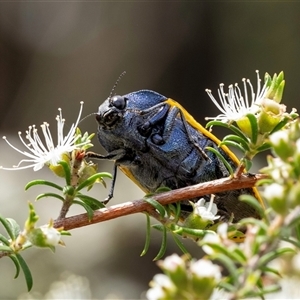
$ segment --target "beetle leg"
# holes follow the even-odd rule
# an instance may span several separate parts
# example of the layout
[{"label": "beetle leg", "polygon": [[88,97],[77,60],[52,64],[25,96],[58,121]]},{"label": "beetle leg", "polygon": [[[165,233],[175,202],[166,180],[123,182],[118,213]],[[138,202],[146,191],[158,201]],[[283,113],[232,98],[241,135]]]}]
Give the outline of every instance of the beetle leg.
[{"label": "beetle leg", "polygon": [[[85,156],[86,157],[102,160],[117,160],[124,157],[126,154],[126,150],[120,149],[121,150],[117,150],[113,151],[107,155],[103,155],[92,152],[87,152]],[[108,195],[103,202],[105,204],[107,204],[113,197],[113,193],[114,191],[117,174],[117,164],[115,161],[114,166],[113,174],[109,193]]]},{"label": "beetle leg", "polygon": [[124,157],[126,154],[126,150],[124,149],[117,149],[119,150],[115,150],[106,155],[103,155],[93,152],[90,151],[85,154],[85,157],[92,158],[100,160],[117,160]]},{"label": "beetle leg", "polygon": [[[160,105],[158,106],[162,106],[159,110],[159,111],[150,118],[143,124],[138,127],[138,130],[141,135],[147,137],[152,133],[152,131],[156,124],[157,124],[166,118],[167,114],[169,110],[169,105],[167,104]],[[146,111],[142,111],[141,115],[142,114],[145,114],[148,110]],[[153,111],[153,107],[152,109],[148,112],[152,112]]]},{"label": "beetle leg", "polygon": [[198,143],[193,137],[190,132],[188,124],[181,110],[178,109],[179,111],[180,116],[186,131],[189,138],[189,139],[199,151],[204,159],[206,160],[210,160],[210,159]]},{"label": "beetle leg", "polygon": [[166,104],[166,108],[168,108],[168,113],[165,121],[163,134],[162,135],[162,140],[165,141],[169,138],[170,134],[172,131],[175,120],[178,115],[179,114],[190,142],[196,147],[201,154],[204,159],[207,160],[209,159],[207,155],[198,143],[193,137],[189,129],[189,126],[181,110],[177,107],[176,106],[170,107],[170,105]]},{"label": "beetle leg", "polygon": [[105,199],[103,203],[106,204],[113,198],[113,194],[115,186],[115,184],[117,176],[117,165],[115,162],[114,166],[114,170],[113,173],[112,180],[109,193],[107,197]]}]

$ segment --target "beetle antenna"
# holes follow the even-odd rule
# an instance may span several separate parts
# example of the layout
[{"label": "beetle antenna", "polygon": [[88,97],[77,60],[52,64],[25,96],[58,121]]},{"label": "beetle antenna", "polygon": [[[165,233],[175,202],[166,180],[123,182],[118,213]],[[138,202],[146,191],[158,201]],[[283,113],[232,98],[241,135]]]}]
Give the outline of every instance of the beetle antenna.
[{"label": "beetle antenna", "polygon": [[126,73],[126,71],[123,71],[119,76],[112,89],[108,98],[111,103],[111,98],[113,93],[121,79]]},{"label": "beetle antenna", "polygon": [[81,119],[78,124],[80,123],[87,118],[93,115],[98,114],[96,113],[92,113],[90,114],[89,114]]}]

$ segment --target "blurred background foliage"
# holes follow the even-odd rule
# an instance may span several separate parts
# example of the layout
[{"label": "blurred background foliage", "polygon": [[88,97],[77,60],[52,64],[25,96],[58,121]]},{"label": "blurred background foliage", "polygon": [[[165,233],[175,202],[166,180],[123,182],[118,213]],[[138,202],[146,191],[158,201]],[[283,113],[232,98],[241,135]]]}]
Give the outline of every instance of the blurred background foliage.
[{"label": "blurred background foliage", "polygon": [[[203,90],[210,87],[215,95],[220,82],[224,82],[226,86],[248,76],[256,86],[255,69],[272,74],[284,70],[287,83],[283,100],[289,110],[298,106],[299,100],[300,3],[264,1],[216,2],[165,1],[161,2],[128,1],[118,2],[46,2],[0,2],[0,134],[17,144],[17,132],[26,130],[29,125],[49,122],[54,133],[56,129],[55,117],[60,106],[69,125],[76,120],[80,100],[85,102],[84,115],[96,112],[98,107],[108,96],[118,76],[125,70],[127,74],[122,79],[115,92],[120,95],[141,89],[151,89],[180,102],[203,124],[205,116],[213,116],[219,114]],[[58,279],[61,273],[68,271],[88,278],[93,297],[99,299],[117,297],[127,299],[141,298],[152,276],[159,270],[152,261],[159,248],[160,234],[154,234],[150,252],[143,258],[139,257],[144,242],[145,220],[143,215],[137,215],[72,231],[73,238],[64,238],[67,248],[58,248],[54,256],[49,250],[29,250],[25,255],[34,277],[34,291],[45,293],[52,282]],[[32,200],[42,191],[35,187],[25,193],[24,186],[30,179],[47,178],[53,179],[53,175],[46,169],[36,173],[30,171],[8,172],[0,171],[0,195],[1,214],[14,218],[22,224],[27,216],[27,200]],[[15,299],[26,289],[23,279],[12,280],[14,272],[10,260],[3,258],[0,262],[0,299]],[[113,204],[140,198],[144,194],[120,173]],[[47,222],[50,217],[56,218],[59,204],[57,200],[48,199],[36,204],[36,211],[41,216],[40,225]],[[10,166],[20,160],[1,139],[0,144],[0,165]],[[82,131],[95,132],[97,127],[93,115],[79,124]],[[93,195],[100,199],[104,199],[108,191],[99,186],[94,188]],[[112,163],[100,163],[100,170],[112,172]],[[187,241],[196,257],[200,257],[199,248]],[[179,251],[170,240],[169,253]],[[94,138],[95,151],[103,151]],[[83,212],[79,208],[71,213]]]}]

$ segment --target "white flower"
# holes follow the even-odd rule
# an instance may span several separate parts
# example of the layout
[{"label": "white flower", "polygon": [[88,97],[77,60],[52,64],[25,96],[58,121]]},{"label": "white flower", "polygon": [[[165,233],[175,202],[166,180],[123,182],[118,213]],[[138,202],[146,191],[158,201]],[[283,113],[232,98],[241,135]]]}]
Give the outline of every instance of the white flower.
[{"label": "white flower", "polygon": [[44,235],[45,240],[43,241],[49,246],[56,246],[60,243],[61,233],[51,225],[52,226],[46,225],[44,225],[40,227]]},{"label": "white flower", "polygon": [[221,278],[221,271],[219,266],[214,264],[210,261],[205,259],[201,259],[195,262],[191,262],[190,269],[193,274],[200,278],[204,278],[202,277],[209,278],[213,278],[217,281],[219,281]]},{"label": "white flower", "polygon": [[172,255],[167,257],[162,261],[160,261],[159,266],[164,270],[171,271],[169,272],[174,272],[179,268],[185,268],[185,263],[183,259],[179,256],[176,254],[172,254]]},{"label": "white flower", "polygon": [[168,299],[171,294],[176,291],[176,287],[168,276],[163,274],[156,274],[153,278],[153,279],[150,283],[151,288],[147,291],[146,295],[146,299],[151,300]]},{"label": "white flower", "polygon": [[[207,120],[212,119],[221,121],[225,123],[235,121],[240,119],[249,113],[255,113],[260,108],[256,105],[265,97],[268,89],[265,83],[261,90],[261,80],[259,77],[259,71],[256,71],[257,75],[257,92],[255,93],[252,85],[249,79],[242,79],[244,88],[244,92],[243,95],[237,83],[234,86],[230,84],[229,88],[228,93],[225,93],[224,88],[224,84],[220,84],[220,88],[218,90],[219,102],[213,97],[211,90],[206,89],[207,94],[216,106],[221,112],[217,117],[210,117],[206,118]],[[250,89],[250,92],[248,92],[247,83]],[[250,100],[248,94],[250,94]]]},{"label": "white flower", "polygon": [[202,248],[205,253],[209,255],[211,255],[215,253],[215,250],[210,246],[205,243],[212,244],[221,244],[222,241],[221,240],[220,236],[218,234],[210,232],[210,233],[205,234],[204,238],[202,240]]},{"label": "white flower", "polygon": [[[44,137],[44,143],[39,135],[35,125],[29,127],[29,128],[26,132],[26,138],[30,144],[26,144],[19,131],[19,138],[28,151],[24,151],[20,150],[14,146],[4,137],[3,138],[11,148],[22,154],[27,158],[21,160],[17,165],[12,168],[5,168],[0,166],[1,169],[8,170],[19,170],[33,167],[34,171],[40,170],[44,165],[50,165],[55,166],[62,158],[63,154],[72,152],[73,150],[78,149],[90,142],[89,140],[82,143],[75,144],[79,137],[75,135],[78,124],[79,123],[83,107],[83,102],[81,102],[80,110],[76,122],[72,124],[71,129],[65,137],[63,131],[65,120],[62,116],[62,110],[59,108],[59,114],[56,118],[57,122],[57,144],[55,147],[51,134],[48,123],[44,122],[41,126]],[[19,166],[23,163],[28,163],[24,166]]]},{"label": "white flower", "polygon": [[267,186],[266,187],[263,193],[266,199],[270,200],[277,199],[284,199],[285,197],[285,192],[286,194],[285,186],[284,188],[281,184],[275,183],[273,183]]},{"label": "white flower", "polygon": [[218,211],[217,205],[214,203],[213,202],[214,196],[212,196],[210,200],[210,202],[205,202],[207,201],[203,198],[202,198],[196,202],[193,206],[194,206],[194,213],[198,215],[203,219],[206,220],[213,221],[220,218],[221,217],[216,215]]},{"label": "white flower", "polygon": [[288,130],[281,130],[274,133],[269,136],[270,142],[275,146],[280,146],[282,142],[286,144],[288,144],[290,143],[290,139]]}]

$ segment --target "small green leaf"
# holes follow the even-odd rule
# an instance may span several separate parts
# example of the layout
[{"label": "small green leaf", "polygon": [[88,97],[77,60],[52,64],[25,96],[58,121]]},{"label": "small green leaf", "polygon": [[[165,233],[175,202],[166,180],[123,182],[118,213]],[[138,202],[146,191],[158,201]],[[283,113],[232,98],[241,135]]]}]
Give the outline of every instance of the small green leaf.
[{"label": "small green leaf", "polygon": [[143,250],[140,255],[140,256],[144,256],[148,251],[150,245],[151,231],[150,218],[148,213],[145,213],[146,217],[146,235],[145,244]]},{"label": "small green leaf", "polygon": [[[222,263],[230,274],[233,279],[234,282],[238,282],[238,274],[236,265],[234,261],[225,254],[221,253],[217,253],[219,254],[213,255],[211,257],[212,259],[216,259]],[[210,244],[209,246],[211,246]]]},{"label": "small green leaf", "polygon": [[237,127],[233,125],[229,125],[226,123],[219,121],[211,121],[206,124],[206,128],[213,126],[219,126],[224,127],[231,130],[232,131],[238,136],[245,140],[245,142],[249,142],[249,141],[245,134]]},{"label": "small green leaf", "polygon": [[12,253],[13,251],[9,246],[5,245],[0,245],[0,251],[5,252],[7,252]]},{"label": "small green leaf", "polygon": [[295,231],[297,240],[300,241],[300,224],[298,223],[296,223],[294,227],[295,227]]},{"label": "small green leaf", "polygon": [[300,248],[300,241],[295,240],[290,238],[282,237],[281,238],[282,240],[292,244],[293,245],[298,248]]},{"label": "small green leaf", "polygon": [[44,180],[34,180],[30,182],[25,186],[25,190],[27,190],[31,187],[37,185],[45,185],[50,186],[57,189],[61,191],[63,190],[63,188],[56,184],[55,183]]},{"label": "small green leaf", "polygon": [[242,158],[241,161],[242,164],[243,162],[243,166],[244,164],[246,170],[249,171],[251,169],[252,165],[252,161],[248,159],[244,158]]},{"label": "small green leaf", "polygon": [[31,273],[29,268],[25,261],[20,254],[15,254],[15,255],[22,270],[24,274],[27,286],[28,293],[32,288],[33,282],[33,281]]},{"label": "small green leaf", "polygon": [[6,245],[9,246],[10,245],[10,241],[4,236],[1,234],[0,235],[0,242],[1,242]]},{"label": "small green leaf", "polygon": [[153,227],[151,228],[153,228],[159,231],[163,232],[163,231],[165,227],[166,226],[164,226],[160,224],[155,224],[151,226]]},{"label": "small green leaf", "polygon": [[14,278],[15,279],[19,276],[20,270],[20,265],[18,260],[15,255],[11,255],[9,256],[8,256],[13,262],[15,266],[16,270],[16,272]]},{"label": "small green leaf", "polygon": [[279,248],[267,253],[261,257],[260,256],[259,263],[259,267],[263,267],[265,266],[271,261],[278,257],[284,255],[282,254],[291,253],[296,253],[296,251],[295,250],[291,248],[286,247],[284,248]]},{"label": "small green leaf", "polygon": [[263,266],[265,267],[261,267],[261,269],[264,273],[268,273],[266,272],[274,274],[280,277],[281,277],[281,275],[279,271],[273,268],[267,267],[269,266]]},{"label": "small green leaf", "polygon": [[221,288],[228,292],[235,293],[236,291],[236,287],[229,283],[224,281],[222,281],[218,284],[218,288]]},{"label": "small green leaf", "polygon": [[4,227],[9,236],[13,241],[14,238],[14,233],[9,222],[8,222],[6,218],[5,218],[0,215],[0,221]]},{"label": "small green leaf", "polygon": [[11,229],[12,235],[11,239],[14,240],[17,238],[20,232],[20,230],[21,230],[19,225],[14,219],[10,218],[6,218],[7,222],[8,222]]},{"label": "small green leaf", "polygon": [[233,176],[234,173],[232,168],[231,166],[221,153],[214,148],[210,147],[208,147],[204,148],[210,151],[216,155],[223,163],[227,169],[230,175]]},{"label": "small green leaf", "polygon": [[50,197],[56,198],[62,201],[66,200],[61,196],[57,194],[53,193],[45,193],[38,195],[36,198],[36,200],[39,200],[43,198]]},{"label": "small green leaf", "polygon": [[265,285],[261,291],[260,295],[257,296],[259,296],[263,299],[264,299],[266,298],[262,298],[267,294],[274,293],[278,292],[282,290],[282,287],[280,285],[276,284],[272,284],[267,286],[266,287]]},{"label": "small green leaf", "polygon": [[83,207],[86,211],[88,216],[88,220],[91,221],[92,217],[93,219],[94,212],[88,205],[81,201],[75,200],[72,201],[74,202],[72,203],[77,204]]},{"label": "small green leaf", "polygon": [[172,207],[174,216],[174,223],[177,223],[180,217],[181,211],[181,207],[180,202],[175,202],[177,203],[171,204],[168,206]]},{"label": "small green leaf", "polygon": [[235,251],[230,250],[227,248],[225,246],[207,242],[208,243],[203,243],[203,245],[207,245],[213,249],[217,254],[215,254],[216,256],[220,254],[226,256],[232,263],[236,263],[236,262],[240,263],[244,263],[245,260],[243,255],[242,257],[239,252],[237,253],[235,253]]},{"label": "small green leaf", "polygon": [[251,127],[252,136],[251,140],[253,144],[256,144],[258,135],[258,126],[257,117],[256,119],[255,115],[251,114],[247,114],[246,116],[248,119],[250,123]]},{"label": "small green leaf", "polygon": [[205,235],[206,234],[210,232],[212,233],[216,233],[215,232],[208,230],[199,229],[195,229],[179,226],[177,226],[173,232],[179,235],[184,236],[188,236],[192,237],[196,239],[200,239],[204,237]]},{"label": "small green leaf", "polygon": [[271,149],[272,146],[271,145],[269,142],[264,142],[261,146],[256,149],[257,152],[261,152]]},{"label": "small green leaf", "polygon": [[71,172],[69,163],[65,162],[67,161],[61,160],[63,161],[59,161],[58,164],[61,165],[64,171],[64,176],[66,181],[66,185],[70,185],[71,183]]},{"label": "small green leaf", "polygon": [[153,259],[154,261],[158,260],[162,258],[166,251],[167,245],[167,230],[163,225],[163,234],[161,246],[159,251],[155,258]]},{"label": "small green leaf", "polygon": [[188,254],[190,257],[190,255],[187,249],[186,249],[184,245],[180,240],[176,234],[172,232],[172,235],[175,242],[179,248],[184,254]]},{"label": "small green leaf", "polygon": [[165,217],[166,213],[165,207],[160,204],[160,203],[155,200],[151,198],[144,198],[144,202],[145,201],[154,207],[159,213],[162,218]]},{"label": "small green leaf", "polygon": [[285,85],[285,80],[282,80],[278,86],[277,85],[277,89],[274,96],[274,100],[278,103],[280,103],[282,98]]},{"label": "small green leaf", "polygon": [[246,141],[242,138],[240,136],[234,135],[228,135],[223,138],[223,143],[228,140],[229,141],[233,141],[238,143],[241,144],[242,148],[246,150],[246,151],[250,151],[249,144],[248,146],[248,141]]},{"label": "small green leaf", "polygon": [[267,232],[269,228],[269,224],[268,224],[264,221],[249,217],[250,218],[245,218],[239,221],[240,224],[242,225],[246,225],[251,224],[256,226],[265,232]]},{"label": "small green leaf", "polygon": [[270,87],[272,83],[272,78],[269,73],[266,72],[264,77],[264,81],[267,87]]},{"label": "small green leaf", "polygon": [[166,192],[171,191],[171,189],[167,187],[161,186],[163,187],[159,187],[159,188],[155,190],[155,194],[158,194]]},{"label": "small green leaf", "polygon": [[96,199],[92,197],[79,193],[75,196],[78,198],[93,209],[93,210],[97,210],[101,208],[105,208],[105,205],[103,203]]},{"label": "small green leaf", "polygon": [[231,146],[238,148],[244,155],[247,151],[248,150],[244,149],[242,145],[234,141],[226,140],[225,141],[223,140],[220,144],[219,146],[221,147],[222,145]]},{"label": "small green leaf", "polygon": [[271,134],[280,130],[290,121],[291,121],[290,118],[286,117],[277,124],[270,133]]},{"label": "small green leaf", "polygon": [[111,180],[112,176],[110,173],[104,172],[100,172],[102,173],[97,173],[91,176],[80,184],[76,189],[76,191],[80,191],[82,189],[91,185],[95,183],[97,179],[102,179],[103,177],[110,178]]},{"label": "small green leaf", "polygon": [[245,203],[246,203],[254,208],[259,214],[261,218],[265,218],[265,213],[264,209],[257,199],[251,195],[248,195],[244,194],[239,197],[239,200]]}]

